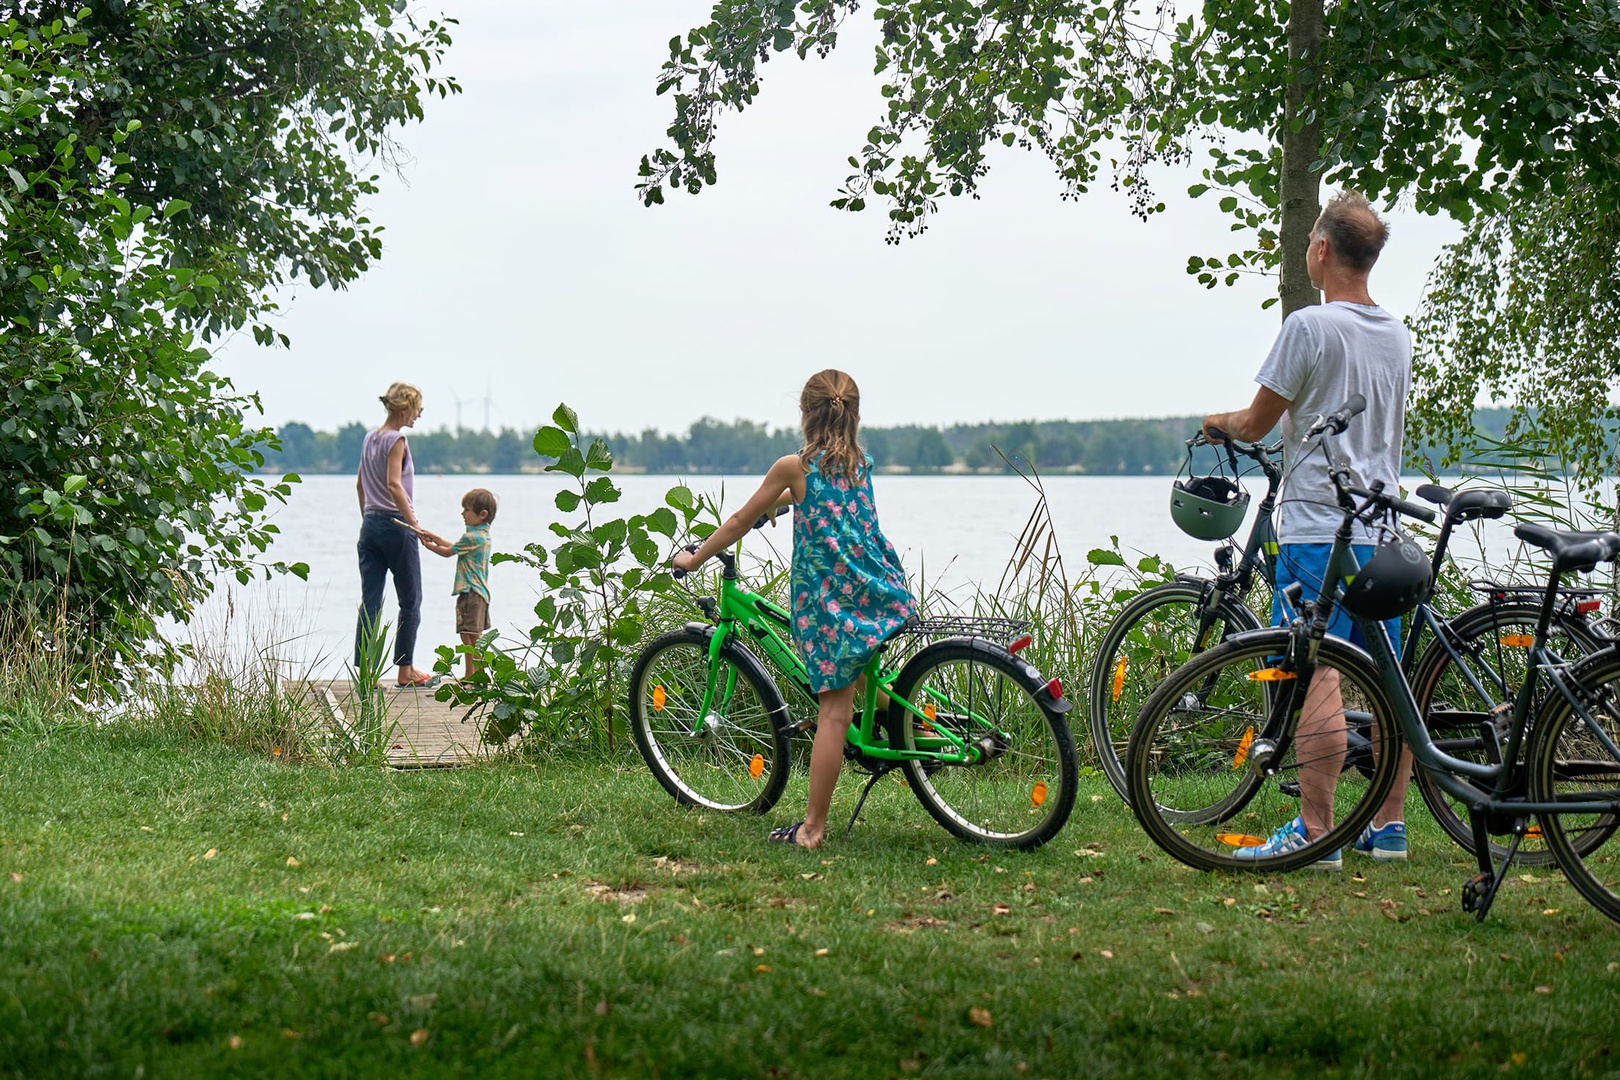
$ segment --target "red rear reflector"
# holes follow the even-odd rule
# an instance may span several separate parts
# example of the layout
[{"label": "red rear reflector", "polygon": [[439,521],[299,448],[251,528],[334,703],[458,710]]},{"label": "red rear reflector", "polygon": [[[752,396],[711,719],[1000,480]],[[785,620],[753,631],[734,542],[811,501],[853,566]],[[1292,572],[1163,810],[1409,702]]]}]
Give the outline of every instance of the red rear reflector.
[{"label": "red rear reflector", "polygon": [[1027,647],[1032,643],[1032,636],[1026,633],[1008,645],[1008,651],[1015,654]]},{"label": "red rear reflector", "polygon": [[1063,689],[1059,678],[1054,677],[1046,684],[1046,688],[1050,696],[1053,700],[1058,700],[1063,698]]},{"label": "red rear reflector", "polygon": [[1577,601],[1575,605],[1576,611],[1581,614],[1589,614],[1598,611],[1601,606],[1601,601],[1597,599],[1583,600]]}]

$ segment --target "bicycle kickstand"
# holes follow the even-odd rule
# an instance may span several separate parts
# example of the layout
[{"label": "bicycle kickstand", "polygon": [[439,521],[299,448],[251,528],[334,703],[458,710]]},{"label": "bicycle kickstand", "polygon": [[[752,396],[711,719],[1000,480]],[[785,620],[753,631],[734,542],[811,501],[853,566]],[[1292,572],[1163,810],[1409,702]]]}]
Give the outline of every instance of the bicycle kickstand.
[{"label": "bicycle kickstand", "polygon": [[888,774],[889,769],[881,769],[873,772],[863,788],[845,831],[846,837],[850,834],[870,792],[877,782]]},{"label": "bicycle kickstand", "polygon": [[1499,868],[1493,867],[1485,811],[1470,809],[1470,818],[1481,872],[1464,883],[1461,899],[1463,910],[1474,912],[1476,923],[1483,923],[1526,833],[1526,821],[1517,822],[1511,842]]}]

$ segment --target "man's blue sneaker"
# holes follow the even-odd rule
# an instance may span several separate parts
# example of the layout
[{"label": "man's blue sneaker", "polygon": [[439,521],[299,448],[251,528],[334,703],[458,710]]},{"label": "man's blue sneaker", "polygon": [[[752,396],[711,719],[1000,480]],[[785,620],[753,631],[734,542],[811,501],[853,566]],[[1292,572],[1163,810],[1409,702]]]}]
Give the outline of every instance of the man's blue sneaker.
[{"label": "man's blue sneaker", "polygon": [[[1263,845],[1236,848],[1232,854],[1234,858],[1242,860],[1271,858],[1304,848],[1310,843],[1301,818],[1297,816],[1288,823],[1278,828]],[[1336,873],[1342,869],[1342,853],[1336,850],[1323,856],[1313,863],[1309,864],[1309,868]]]},{"label": "man's blue sneaker", "polygon": [[1381,861],[1401,861],[1407,859],[1408,849],[1404,823],[1394,822],[1381,827],[1368,826],[1353,844],[1354,849]]}]

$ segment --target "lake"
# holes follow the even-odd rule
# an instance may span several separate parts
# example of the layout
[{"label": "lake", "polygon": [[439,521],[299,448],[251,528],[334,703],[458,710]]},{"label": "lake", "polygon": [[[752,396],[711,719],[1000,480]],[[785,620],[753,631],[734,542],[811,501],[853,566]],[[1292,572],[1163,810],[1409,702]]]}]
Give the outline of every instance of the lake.
[{"label": "lake", "polygon": [[[294,486],[292,498],[272,518],[281,531],[269,558],[309,564],[309,581],[285,578],[221,587],[190,627],[178,629],[177,638],[268,651],[296,671],[341,676],[351,650],[360,589],[355,544],[360,521],[352,476],[311,476]],[[1031,486],[1016,476],[878,476],[873,481],[881,523],[912,579],[965,603],[975,588],[994,589],[1039,498]],[[1072,580],[1085,572],[1087,551],[1118,535],[1123,552],[1158,554],[1179,567],[1209,566],[1214,545],[1187,537],[1169,518],[1170,477],[1064,476],[1044,478],[1055,535]],[[460,535],[459,499],[472,486],[494,490],[501,503],[492,531],[496,551],[514,551],[535,540],[551,549],[556,539],[546,526],[564,517],[553,503],[566,478],[553,475],[449,476],[418,475],[414,486],[422,525],[451,539]],[[456,643],[451,592],[455,561],[423,550],[424,599],[417,662],[430,667],[434,645]],[[492,621],[506,638],[526,639],[539,582],[527,568],[505,563],[491,569]],[[616,476],[623,500],[605,508],[609,517],[651,511],[680,479],[668,476]],[[702,476],[685,481],[695,491],[722,497],[722,506],[735,507],[753,491],[758,478]],[[785,563],[792,544],[786,517],[777,528],[751,533],[744,544],[752,549],[774,548]],[[1483,535],[1491,550],[1504,551],[1511,537],[1500,523],[1486,523]],[[396,617],[391,589],[383,618],[392,625]],[[1479,544],[1459,538],[1457,553],[1464,557]]]}]

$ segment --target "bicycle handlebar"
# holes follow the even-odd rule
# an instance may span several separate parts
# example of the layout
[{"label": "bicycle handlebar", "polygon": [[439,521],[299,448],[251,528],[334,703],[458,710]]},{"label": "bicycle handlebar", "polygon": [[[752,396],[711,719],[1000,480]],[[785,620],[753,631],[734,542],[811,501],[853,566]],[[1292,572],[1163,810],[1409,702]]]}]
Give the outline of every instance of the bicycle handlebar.
[{"label": "bicycle handlebar", "polygon": [[1243,443],[1232,439],[1219,429],[1211,427],[1210,431],[1223,441],[1219,444],[1211,442],[1202,430],[1184,442],[1190,448],[1221,445],[1233,452],[1258,460],[1262,455],[1276,456],[1282,453],[1284,443],[1280,440],[1268,446],[1261,442]]},{"label": "bicycle handlebar", "polygon": [[[756,530],[774,522],[778,518],[789,512],[792,506],[779,506],[761,515],[750,529]],[[677,568],[671,571],[672,578],[678,581],[684,579],[688,572]],[[714,556],[729,566],[731,557],[728,553],[720,552]],[[682,550],[689,552],[696,552],[700,545],[696,544],[688,544]]]},{"label": "bicycle handlebar", "polygon": [[1334,435],[1342,434],[1351,419],[1363,412],[1367,406],[1366,398],[1361,393],[1353,393],[1337,411],[1321,417],[1308,431],[1307,437],[1321,434],[1326,431],[1331,431]]}]

